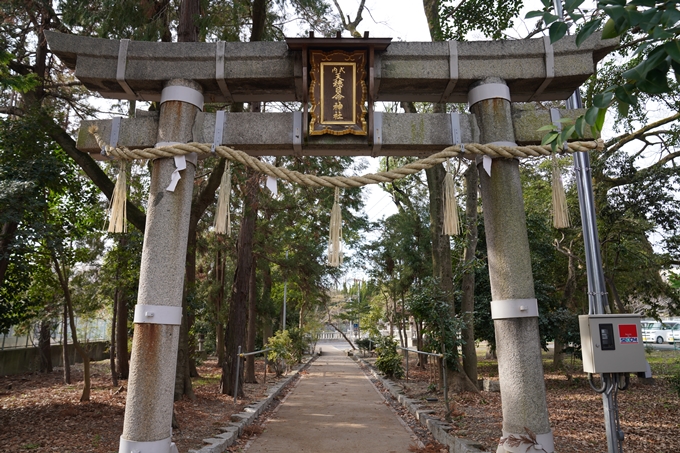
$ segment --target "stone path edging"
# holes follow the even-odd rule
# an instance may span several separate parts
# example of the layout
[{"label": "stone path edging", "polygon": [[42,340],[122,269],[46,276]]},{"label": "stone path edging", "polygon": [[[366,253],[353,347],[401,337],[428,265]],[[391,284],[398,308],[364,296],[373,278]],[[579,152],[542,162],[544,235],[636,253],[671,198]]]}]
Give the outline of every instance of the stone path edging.
[{"label": "stone path edging", "polygon": [[305,363],[301,365],[296,369],[285,379],[277,383],[268,389],[269,393],[265,399],[252,403],[244,408],[242,412],[231,415],[231,422],[228,426],[216,428],[223,432],[211,438],[204,439],[203,442],[209,444],[198,450],[192,449],[188,449],[189,453],[223,453],[229,447],[234,444],[243,432],[244,428],[252,424],[261,413],[268,408],[273,401],[283,390],[291,382],[319,356],[314,355]]},{"label": "stone path edging", "polygon": [[446,425],[439,419],[431,415],[433,411],[421,408],[418,401],[407,397],[396,383],[378,373],[371,364],[359,357],[352,355],[351,357],[356,361],[361,361],[376,379],[380,380],[383,385],[399,403],[409,411],[423,427],[427,428],[436,440],[440,443],[448,447],[449,453],[488,453],[480,445],[473,441],[455,437],[448,433]]}]

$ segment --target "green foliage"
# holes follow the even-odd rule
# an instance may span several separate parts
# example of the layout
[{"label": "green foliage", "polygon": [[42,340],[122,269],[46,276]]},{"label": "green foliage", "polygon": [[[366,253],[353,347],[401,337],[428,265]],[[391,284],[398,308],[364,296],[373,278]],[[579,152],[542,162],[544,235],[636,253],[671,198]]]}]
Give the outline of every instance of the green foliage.
[{"label": "green foliage", "polygon": [[310,338],[308,334],[305,330],[296,327],[292,327],[287,330],[289,334],[291,341],[291,350],[290,352],[296,364],[297,363],[301,363],[303,355],[309,351],[310,343]]},{"label": "green foliage", "polygon": [[400,379],[403,375],[402,357],[397,350],[397,343],[394,339],[387,337],[381,337],[379,340],[375,349],[377,354],[377,358],[375,364],[378,370],[386,376],[390,378]]},{"label": "green foliage", "polygon": [[375,350],[376,346],[380,340],[375,337],[370,337],[368,338],[361,338],[355,341],[356,346],[361,350],[366,351],[371,351]]},{"label": "green foliage", "polygon": [[0,119],[0,225],[8,229],[7,237],[1,237],[4,250],[0,250],[0,259],[8,259],[8,266],[4,281],[0,282],[0,331],[4,331],[33,315],[44,302],[44,298],[30,295],[27,291],[40,263],[34,256],[36,245],[50,234],[55,225],[50,223],[44,213],[49,210],[51,193],[62,191],[68,182],[65,176],[67,168],[62,156],[57,156],[56,146],[41,130],[36,112],[32,111],[21,117],[8,117]]},{"label": "green foliage", "polygon": [[282,375],[286,369],[287,364],[295,360],[294,355],[294,344],[288,330],[278,332],[268,340],[266,347],[272,349],[267,354],[267,359],[272,365],[277,376]]},{"label": "green foliage", "polygon": [[[597,9],[586,18],[581,7],[585,0],[569,0],[564,3],[565,14],[579,26],[575,41],[579,46],[590,36],[600,29],[603,39],[622,37],[627,47],[635,47],[635,55],[641,57],[637,64],[622,73],[622,80],[611,84],[596,96],[584,119],[596,133],[602,130],[607,109],[616,103],[621,114],[625,116],[628,109],[638,104],[639,93],[654,95],[675,92],[680,78],[680,11],[675,0],[656,1],[640,0],[598,0]],[[525,18],[540,17],[545,24],[550,26],[549,31],[550,38],[553,43],[562,38],[568,32],[568,26],[552,13],[553,5],[551,0],[542,0],[544,7],[541,11],[530,11]],[[671,69],[675,76],[675,83],[670,79]],[[627,40],[627,35],[635,36],[634,41]]]},{"label": "green foliage", "polygon": [[267,354],[267,358],[273,365],[277,374],[280,375],[284,372],[286,366],[295,363],[300,363],[305,353],[309,351],[310,343],[310,337],[309,333],[302,329],[296,328],[291,328],[283,331],[279,331],[273,336],[269,338],[266,347],[272,349]]},{"label": "green foliage", "polygon": [[0,90],[9,89],[24,93],[29,91],[38,86],[40,82],[38,77],[32,73],[25,75],[14,74],[9,68],[9,63],[16,57],[10,53],[0,49]]},{"label": "green foliage", "polygon": [[422,332],[426,340],[425,348],[434,351],[443,352],[442,347],[444,345],[448,369],[457,369],[458,348],[461,343],[460,332],[464,324],[461,319],[452,315],[452,308],[445,293],[437,280],[431,277],[427,277],[413,286],[407,297],[407,308],[417,322],[422,321],[424,326]]},{"label": "green foliage", "polygon": [[453,40],[464,41],[468,33],[472,31],[479,31],[486,37],[493,39],[501,39],[504,31],[513,26],[513,19],[517,17],[523,4],[523,0],[475,0],[463,1],[441,0],[439,11],[441,27],[440,35],[436,36],[436,40]]}]

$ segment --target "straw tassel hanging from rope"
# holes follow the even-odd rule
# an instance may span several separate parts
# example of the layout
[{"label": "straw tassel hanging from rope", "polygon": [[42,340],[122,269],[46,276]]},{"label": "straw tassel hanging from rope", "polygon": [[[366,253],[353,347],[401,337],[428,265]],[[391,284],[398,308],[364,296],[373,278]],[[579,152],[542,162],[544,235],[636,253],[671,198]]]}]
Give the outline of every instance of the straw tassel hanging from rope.
[{"label": "straw tassel hanging from rope", "polygon": [[227,161],[224,172],[222,176],[218,198],[215,219],[215,223],[214,227],[217,234],[226,234],[231,237],[230,204],[231,180],[231,168],[230,161]]},{"label": "straw tassel hanging from rope", "polygon": [[567,205],[565,192],[556,154],[552,154],[552,194],[553,226],[557,229],[570,227],[570,222]]},{"label": "straw tassel hanging from rope", "polygon": [[339,188],[336,187],[335,190],[333,207],[331,212],[330,223],[328,258],[329,265],[333,267],[338,267],[343,262],[342,243],[342,225],[341,210],[339,204]]},{"label": "straw tassel hanging from rope", "polygon": [[121,159],[120,164],[119,173],[116,181],[110,206],[110,214],[108,232],[113,233],[127,233],[127,228],[126,206],[127,194],[127,162]]},{"label": "straw tassel hanging from rope", "polygon": [[447,170],[444,182],[444,218],[443,233],[450,236],[460,234],[458,207],[456,200],[456,192],[454,179],[451,173],[450,162],[447,161]]}]

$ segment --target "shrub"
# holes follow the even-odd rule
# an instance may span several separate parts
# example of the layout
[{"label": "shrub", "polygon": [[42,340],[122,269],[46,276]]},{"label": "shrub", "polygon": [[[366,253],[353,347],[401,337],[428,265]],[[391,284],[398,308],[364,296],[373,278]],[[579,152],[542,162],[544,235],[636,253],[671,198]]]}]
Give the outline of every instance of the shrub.
[{"label": "shrub", "polygon": [[366,351],[372,351],[375,349],[376,343],[376,339],[374,338],[361,338],[355,342],[357,347],[361,350]]},{"label": "shrub", "polygon": [[308,334],[304,330],[294,327],[288,330],[289,335],[292,343],[291,353],[296,363],[300,363],[304,354],[309,350],[310,344],[310,339]]},{"label": "shrub", "polygon": [[395,378],[400,379],[403,375],[402,358],[397,349],[397,343],[394,339],[387,337],[383,337],[379,341],[375,349],[377,353],[376,366],[381,373],[390,378]]},{"label": "shrub", "polygon": [[281,376],[287,368],[287,363],[291,362],[295,359],[293,353],[293,343],[288,330],[278,332],[268,340],[266,347],[271,349],[267,354],[267,359],[274,369],[277,376]]}]

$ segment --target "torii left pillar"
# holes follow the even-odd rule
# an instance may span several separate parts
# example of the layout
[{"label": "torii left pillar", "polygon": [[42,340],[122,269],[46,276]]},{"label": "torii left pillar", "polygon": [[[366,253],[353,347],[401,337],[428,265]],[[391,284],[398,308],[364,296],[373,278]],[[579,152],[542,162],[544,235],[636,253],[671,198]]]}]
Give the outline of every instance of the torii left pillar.
[{"label": "torii left pillar", "polygon": [[[123,433],[120,439],[119,453],[170,453],[178,451],[171,441],[174,387],[180,326],[187,243],[196,159],[195,154],[184,157],[154,159],[141,264],[138,303],[135,308],[135,322]],[[203,108],[203,97],[200,85],[190,80],[174,79],[167,82],[163,88],[156,146],[192,142],[192,128],[196,114]]]}]

